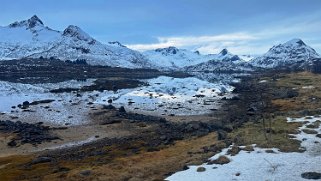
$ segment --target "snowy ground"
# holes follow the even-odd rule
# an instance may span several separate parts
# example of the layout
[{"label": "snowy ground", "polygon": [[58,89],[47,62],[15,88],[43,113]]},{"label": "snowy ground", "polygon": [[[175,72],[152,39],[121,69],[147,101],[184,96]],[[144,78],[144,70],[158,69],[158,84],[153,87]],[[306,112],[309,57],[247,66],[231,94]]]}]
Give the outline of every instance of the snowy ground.
[{"label": "snowy ground", "polygon": [[214,109],[217,109],[219,106],[218,102],[224,97],[230,97],[230,93],[234,88],[225,83],[216,82],[218,83],[210,83],[193,77],[185,78],[175,78],[163,76],[145,81],[150,85],[133,89],[121,90],[115,93],[111,92],[105,92],[106,95],[95,103],[105,103],[106,100],[112,99],[114,105],[123,106],[128,110],[135,112],[139,112],[147,114],[158,115],[169,115],[173,114],[178,115],[195,115],[207,113]]},{"label": "snowy ground", "polygon": [[[53,89],[64,88],[78,88],[93,84],[94,79],[79,82],[74,80],[57,83],[35,84],[33,85],[0,81],[0,112],[5,113],[8,119],[14,117],[18,117],[20,121],[37,122],[41,121],[55,125],[79,125],[88,123],[88,114],[91,110],[96,108],[97,104],[107,104],[109,98],[113,100],[113,105],[117,107],[124,106],[127,111],[142,113],[160,116],[163,115],[197,115],[207,113],[214,109],[218,109],[220,105],[219,101],[224,97],[228,98],[232,96],[230,93],[233,89],[233,87],[219,81],[212,83],[192,77],[186,78],[175,78],[162,76],[154,79],[144,80],[148,85],[132,89],[123,89],[116,92],[110,91],[99,92],[97,91],[76,93],[78,92],[64,93],[50,93],[49,91]],[[30,106],[27,110],[22,110],[16,106],[26,101],[30,102],[49,99],[54,100],[50,103]],[[87,103],[97,103],[93,105]]]},{"label": "snowy ground", "polygon": [[[228,157],[231,161],[230,163],[223,165],[214,164],[208,166],[205,162],[201,167],[207,169],[203,172],[197,172],[197,170],[200,166],[190,166],[188,170],[178,172],[167,178],[167,180],[176,181],[187,181],[185,180],[194,181],[210,181],[214,180],[219,181],[235,180],[254,181],[273,181],[290,180],[292,181],[307,180],[301,177],[301,174],[305,172],[316,172],[321,173],[321,138],[317,137],[316,134],[307,134],[302,131],[308,124],[313,123],[321,119],[320,117],[304,117],[293,119],[288,117],[288,122],[304,122],[303,126],[299,128],[301,132],[294,138],[302,141],[301,145],[306,151],[302,153],[292,152],[294,153],[287,153],[279,152],[277,148],[273,148],[275,153],[267,153],[265,149],[255,147],[255,150],[251,152],[242,151],[235,156],[226,155],[228,149],[225,149],[220,153],[211,158],[213,160],[217,159],[219,156],[224,155]],[[321,125],[318,128],[312,129],[321,134]]]}]

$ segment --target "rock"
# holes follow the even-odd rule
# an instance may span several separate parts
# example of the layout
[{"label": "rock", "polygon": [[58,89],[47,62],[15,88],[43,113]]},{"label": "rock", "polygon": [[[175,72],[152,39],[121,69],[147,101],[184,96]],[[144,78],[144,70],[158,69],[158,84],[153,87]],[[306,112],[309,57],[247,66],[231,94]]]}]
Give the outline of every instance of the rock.
[{"label": "rock", "polygon": [[11,147],[15,147],[17,144],[15,140],[12,140],[6,144]]},{"label": "rock", "polygon": [[215,160],[211,160],[207,163],[208,165],[217,164],[222,164],[220,165],[226,164],[230,162],[230,159],[223,155],[221,156]]},{"label": "rock", "polygon": [[313,180],[321,179],[321,173],[315,172],[304,172],[306,173],[302,173],[301,176],[302,178],[307,179],[315,179]]},{"label": "rock", "polygon": [[84,176],[89,176],[91,174],[91,170],[84,170],[79,173]]},{"label": "rock", "polygon": [[126,111],[124,107],[122,105],[119,109],[119,112],[122,113],[126,113]]},{"label": "rock", "polygon": [[232,146],[232,148],[227,151],[227,155],[228,154],[232,156],[235,156],[236,155],[240,152],[240,148],[237,146]]},{"label": "rock", "polygon": [[303,132],[307,134],[317,134],[319,133],[315,130],[309,129],[302,129]]},{"label": "rock", "polygon": [[312,123],[306,126],[308,128],[314,129],[319,128],[320,124],[319,122],[316,122]]},{"label": "rock", "polygon": [[24,101],[22,105],[25,106],[29,106],[31,104],[27,101]]},{"label": "rock", "polygon": [[233,96],[233,97],[229,99],[231,100],[239,100],[241,99],[237,96]]},{"label": "rock", "polygon": [[114,101],[111,99],[109,99],[108,102],[110,104]]},{"label": "rock", "polygon": [[202,172],[206,171],[206,168],[202,167],[198,167],[197,170],[197,172]]},{"label": "rock", "polygon": [[267,149],[269,150],[265,150],[266,153],[275,153],[275,151],[273,150]]},{"label": "rock", "polygon": [[109,124],[120,123],[121,121],[122,120],[114,119],[107,119],[103,121],[99,124],[101,125],[105,125]]},{"label": "rock", "polygon": [[227,137],[227,132],[223,130],[218,130],[217,132],[218,136],[218,140],[225,140]]},{"label": "rock", "polygon": [[44,163],[51,162],[52,160],[52,158],[48,157],[37,157],[39,158],[35,158],[35,159],[31,161],[31,164],[35,164]]},{"label": "rock", "polygon": [[242,148],[242,150],[250,152],[255,150],[254,149],[252,145],[247,145],[249,146],[244,146],[246,147]]},{"label": "rock", "polygon": [[240,176],[241,174],[240,173],[236,173],[235,176]]},{"label": "rock", "polygon": [[321,134],[317,134],[316,137],[321,138]]},{"label": "rock", "polygon": [[115,107],[111,105],[103,105],[103,109],[107,109],[110,110],[115,109]]}]

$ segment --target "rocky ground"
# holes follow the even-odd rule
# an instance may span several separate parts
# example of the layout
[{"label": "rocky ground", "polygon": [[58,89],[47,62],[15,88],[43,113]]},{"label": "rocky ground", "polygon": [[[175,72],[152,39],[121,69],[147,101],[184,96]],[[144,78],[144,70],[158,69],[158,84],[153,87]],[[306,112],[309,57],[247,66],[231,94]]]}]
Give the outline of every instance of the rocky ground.
[{"label": "rocky ground", "polygon": [[[250,123],[255,126],[250,128],[262,130],[262,118],[267,120],[277,116],[284,116],[291,111],[299,115],[317,113],[319,104],[314,98],[309,99],[309,93],[301,89],[292,89],[300,82],[300,87],[314,85],[321,77],[317,75],[300,73],[298,74],[254,74],[249,77],[244,77],[241,83],[235,83],[234,97],[222,100],[223,106],[209,114],[196,116],[180,116],[156,117],[128,112],[122,108],[116,108],[111,105],[107,106],[97,106],[90,114],[90,124],[83,126],[59,127],[48,127],[40,123],[36,124],[26,124],[14,121],[2,121],[0,125],[1,139],[0,177],[4,180],[127,180],[162,180],[174,172],[185,169],[187,165],[201,163],[233,142],[246,143],[250,138],[257,137],[240,128]],[[267,142],[260,136],[257,144],[268,145],[284,143],[287,139],[283,139],[275,143]],[[291,107],[289,103],[293,101],[303,102],[304,110],[299,107]],[[305,79],[312,80],[311,85],[306,85]],[[288,146],[288,151],[294,150],[296,146]],[[261,131],[257,131],[257,135],[264,135]],[[306,104],[305,101],[313,101]],[[290,143],[294,145],[298,143]]]}]

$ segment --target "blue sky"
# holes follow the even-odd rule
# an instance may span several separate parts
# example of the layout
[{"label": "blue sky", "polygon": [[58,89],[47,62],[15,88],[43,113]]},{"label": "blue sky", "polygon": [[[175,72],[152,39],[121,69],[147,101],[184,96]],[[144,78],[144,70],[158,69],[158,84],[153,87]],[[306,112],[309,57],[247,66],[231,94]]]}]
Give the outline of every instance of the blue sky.
[{"label": "blue sky", "polygon": [[61,31],[71,24],[76,25],[101,42],[118,41],[134,49],[145,50],[161,47],[174,46],[195,50],[199,50],[203,53],[217,53],[223,48],[228,48],[232,53],[241,54],[258,54],[266,52],[273,45],[284,42],[293,38],[301,38],[321,54],[321,0],[315,0],[201,0],[86,0],[57,0],[53,1],[37,0],[1,0],[0,12],[0,24],[4,26],[18,20],[27,19],[35,14],[48,26]]}]

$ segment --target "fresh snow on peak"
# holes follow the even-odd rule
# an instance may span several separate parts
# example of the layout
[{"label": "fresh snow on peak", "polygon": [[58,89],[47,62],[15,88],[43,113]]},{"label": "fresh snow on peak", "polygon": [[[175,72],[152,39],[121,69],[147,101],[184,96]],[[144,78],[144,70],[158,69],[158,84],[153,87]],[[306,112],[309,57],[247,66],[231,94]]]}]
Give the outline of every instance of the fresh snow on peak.
[{"label": "fresh snow on peak", "polygon": [[172,70],[176,70],[186,66],[196,65],[196,64],[209,60],[210,58],[206,56],[202,55],[198,52],[194,52],[184,49],[180,49],[170,46],[172,47],[163,48],[159,48],[155,50],[150,50],[143,53],[151,62],[154,65],[159,69]]},{"label": "fresh snow on peak", "polygon": [[306,45],[301,39],[295,38],[297,39],[293,39],[285,43],[285,45],[292,46],[305,46]]},{"label": "fresh snow on peak", "polygon": [[215,58],[214,59],[214,60],[225,61],[244,61],[237,55],[235,55],[231,53],[226,49],[224,49],[218,54],[217,54]]},{"label": "fresh snow on peak", "polygon": [[104,44],[96,40],[89,35],[77,26],[71,25],[66,28],[63,32],[57,31],[44,26],[42,21],[36,16],[34,16],[29,19],[17,22],[5,27],[0,27],[0,60],[5,60],[25,58],[37,58],[41,57],[48,58],[54,57],[63,60],[70,60],[74,61],[78,59],[82,59],[86,60],[88,64],[95,65],[104,65],[116,67],[139,68],[144,68],[152,66],[146,58],[140,53],[130,49],[120,44],[119,42],[115,43],[115,42]]},{"label": "fresh snow on peak", "polygon": [[68,36],[74,38],[76,38],[77,40],[92,41],[96,41],[86,33],[80,28],[77,26],[73,25],[69,25],[63,32],[63,36]]},{"label": "fresh snow on peak", "polygon": [[108,42],[108,44],[113,46],[120,47],[126,47],[126,46],[117,41],[110,41],[112,42]]},{"label": "fresh snow on peak", "polygon": [[172,47],[163,48],[159,48],[155,50],[151,50],[144,52],[144,54],[154,65],[160,69],[172,69],[170,70],[180,69],[184,67],[188,67],[207,62],[208,61],[228,61],[226,62],[235,61],[244,61],[241,59],[236,55],[231,54],[227,49],[223,49],[219,54],[213,54],[203,55],[198,51],[191,51],[184,49],[179,49],[175,47],[171,46]]},{"label": "fresh snow on peak", "polygon": [[290,66],[288,65],[295,66],[302,66],[312,61],[313,59],[320,58],[320,56],[314,49],[307,45],[300,39],[293,39],[285,43],[274,46],[266,53],[263,55],[252,60],[252,63],[254,66],[266,68],[285,67]]},{"label": "fresh snow on peak", "polygon": [[170,47],[164,48],[159,48],[155,50],[155,52],[159,52],[166,56],[176,54],[179,52],[179,49],[175,47],[171,46]]}]

